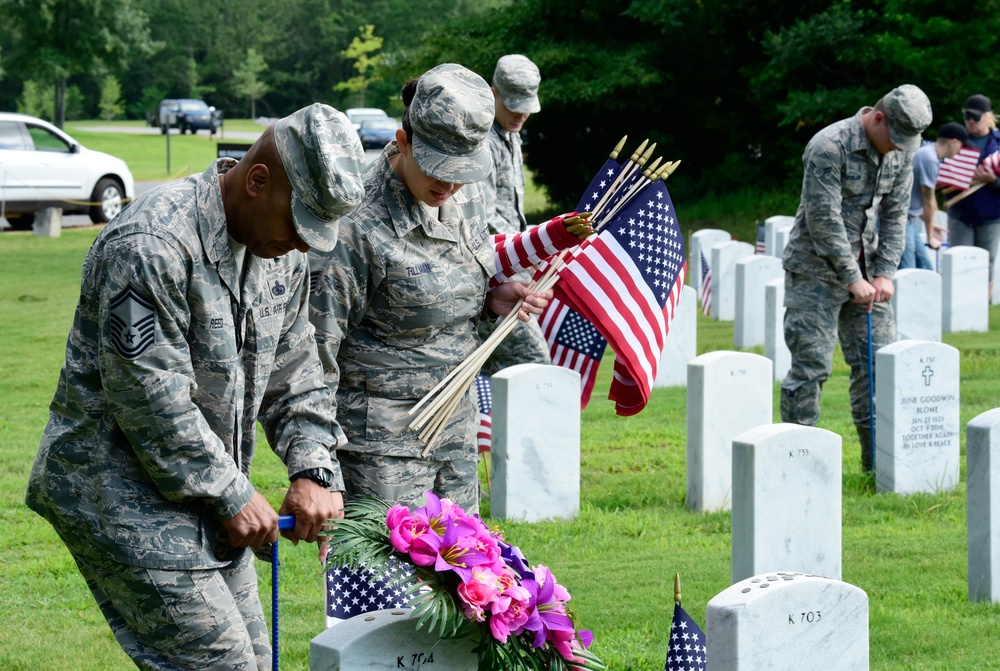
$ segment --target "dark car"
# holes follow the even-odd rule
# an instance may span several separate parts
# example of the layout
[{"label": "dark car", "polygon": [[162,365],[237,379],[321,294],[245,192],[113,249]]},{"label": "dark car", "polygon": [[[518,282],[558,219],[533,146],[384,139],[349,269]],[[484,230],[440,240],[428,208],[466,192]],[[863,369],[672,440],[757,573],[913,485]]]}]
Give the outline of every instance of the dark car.
[{"label": "dark car", "polygon": [[400,127],[398,122],[395,119],[389,118],[387,119],[362,121],[358,132],[362,145],[364,149],[381,149],[387,144],[395,139],[396,130]]},{"label": "dark car", "polygon": [[188,132],[195,134],[198,130],[205,129],[213,135],[221,124],[221,111],[215,109],[200,99],[165,99],[160,102],[154,125],[159,126],[162,133],[166,134],[169,127],[174,126],[178,128],[181,134]]}]

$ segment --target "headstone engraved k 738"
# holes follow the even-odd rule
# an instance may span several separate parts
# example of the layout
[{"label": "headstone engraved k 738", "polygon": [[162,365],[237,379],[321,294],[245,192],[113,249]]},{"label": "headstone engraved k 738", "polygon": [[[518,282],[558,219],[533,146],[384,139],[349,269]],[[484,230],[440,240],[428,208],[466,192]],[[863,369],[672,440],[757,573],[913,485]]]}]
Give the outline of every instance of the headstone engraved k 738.
[{"label": "headstone engraved k 738", "polygon": [[895,290],[891,299],[891,303],[896,321],[898,340],[912,339],[925,341],[940,342],[942,338],[941,309],[941,294],[942,280],[940,275],[930,270],[911,268],[897,271],[893,280]]},{"label": "headstone engraved k 738", "polygon": [[985,601],[1000,602],[1000,407],[980,414],[967,424],[967,528],[969,597],[970,601]]},{"label": "headstone engraved k 738", "polygon": [[734,348],[746,348],[764,344],[765,340],[765,287],[768,282],[783,277],[782,261],[776,257],[764,255],[756,255],[740,259],[736,263],[736,293],[734,335]]},{"label": "headstone engraved k 738", "polygon": [[733,321],[735,317],[736,293],[736,263],[739,259],[755,255],[754,246],[743,242],[732,241],[718,244],[711,248],[712,294],[711,317],[723,321]]},{"label": "headstone engraved k 738", "polygon": [[772,365],[770,359],[751,353],[716,351],[698,356],[688,364],[686,469],[687,475],[687,509],[702,511],[728,510],[732,501],[732,439],[746,430],[773,423],[773,400]]},{"label": "headstone engraved k 738", "polygon": [[986,250],[970,246],[959,246],[949,248],[941,254],[942,294],[942,330],[947,333],[963,331],[984,332],[988,331],[989,314],[989,255]]},{"label": "headstone engraved k 738", "polygon": [[711,264],[711,248],[716,244],[730,240],[731,236],[728,232],[718,229],[702,229],[692,233],[690,239],[688,264],[690,283],[696,290],[697,298],[701,298],[702,275],[701,256],[703,253],[706,260]]},{"label": "headstone engraved k 738", "polygon": [[795,570],[840,579],[842,571],[842,517],[841,506],[842,440],[839,435],[823,429],[792,424],[775,424],[753,428],[733,438],[732,572],[733,583],[768,571]]},{"label": "headstone engraved k 738", "polygon": [[733,585],[714,597],[707,605],[706,620],[707,657],[710,671],[802,671],[807,668],[822,671],[869,671],[869,607],[866,593],[853,585],[824,577],[787,572],[777,572],[749,578]]},{"label": "headstone engraved k 738", "polygon": [[442,639],[425,628],[418,631],[416,627],[417,618],[410,618],[411,609],[399,609],[376,611],[351,618],[317,635],[310,643],[310,671],[383,671],[387,669],[425,669],[433,671],[477,671],[477,657],[473,650],[479,640],[470,638]]},{"label": "headstone engraved k 738", "polygon": [[[783,251],[784,245],[779,246],[777,238],[779,231],[787,231],[793,226],[795,220],[794,216],[782,215],[776,215],[766,219],[764,223],[765,229],[765,254],[781,259]],[[787,233],[785,240],[787,243]]]},{"label": "headstone engraved k 738", "polygon": [[693,287],[684,286],[664,344],[654,387],[687,386],[687,363],[697,356],[697,304],[696,293]]},{"label": "headstone engraved k 738", "polygon": [[578,372],[560,366],[521,364],[504,369],[492,376],[493,401],[491,462],[492,468],[491,514],[495,517],[521,519],[531,522],[547,519],[572,519],[578,515],[580,506],[580,377]]},{"label": "headstone engraved k 738", "polygon": [[957,485],[959,476],[959,391],[960,383],[958,350],[946,344],[912,340],[905,340],[884,347],[876,353],[875,399],[876,403],[876,452],[875,463],[877,491],[899,493],[950,491]]},{"label": "headstone engraved k 738", "polygon": [[783,318],[785,313],[783,302],[784,298],[784,278],[780,277],[767,283],[765,287],[765,337],[764,346],[765,356],[773,362],[774,381],[782,381],[790,369],[791,361],[790,352],[784,340]]}]

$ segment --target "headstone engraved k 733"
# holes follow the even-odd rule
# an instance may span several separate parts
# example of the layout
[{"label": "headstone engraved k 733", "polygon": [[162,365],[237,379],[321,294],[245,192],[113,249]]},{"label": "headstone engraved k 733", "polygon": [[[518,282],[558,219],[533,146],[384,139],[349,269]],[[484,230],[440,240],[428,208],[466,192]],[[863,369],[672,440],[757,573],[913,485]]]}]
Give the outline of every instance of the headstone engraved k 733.
[{"label": "headstone engraved k 733", "polygon": [[769,359],[753,353],[718,351],[699,355],[688,364],[686,469],[687,475],[687,509],[702,511],[728,510],[732,501],[732,439],[746,430],[773,423],[773,400],[772,365]]},{"label": "headstone engraved k 733", "polygon": [[780,277],[767,283],[765,287],[765,337],[764,346],[765,356],[773,362],[774,381],[782,381],[790,369],[791,361],[790,352],[784,340],[783,318],[785,313],[784,303],[784,278]]},{"label": "headstone engraved k 733", "polygon": [[736,293],[736,263],[739,259],[755,255],[754,246],[743,242],[732,241],[718,244],[711,248],[712,294],[711,317],[723,321],[733,321],[735,317]]},{"label": "headstone engraved k 733", "polygon": [[734,330],[734,348],[746,348],[764,344],[765,340],[765,287],[768,282],[783,277],[782,261],[776,257],[764,255],[756,255],[740,259],[736,263],[736,296]]},{"label": "headstone engraved k 733", "polygon": [[996,408],[978,415],[967,424],[967,525],[969,600],[974,601],[1000,602],[1000,408]]},{"label": "headstone engraved k 733", "polygon": [[751,429],[733,438],[732,472],[733,488],[732,523],[732,579],[734,583],[752,576],[781,569],[800,571],[840,580],[842,572],[842,484],[842,440],[839,435],[823,429],[792,424],[774,424]]},{"label": "headstone engraved k 733", "polygon": [[989,254],[985,249],[969,246],[959,246],[949,248],[941,254],[942,296],[942,326],[945,333],[964,331],[983,332],[988,331],[989,314]]},{"label": "headstone engraved k 733", "polygon": [[937,342],[941,342],[942,337],[941,308],[942,278],[935,271],[911,268],[897,271],[893,280],[895,289],[891,302],[896,322],[898,340],[910,339]]},{"label": "headstone engraved k 733", "polygon": [[702,229],[692,233],[690,239],[688,264],[690,283],[695,289],[697,293],[697,298],[701,299],[702,274],[701,257],[702,253],[706,260],[711,264],[711,248],[716,244],[731,240],[731,235],[722,229]]},{"label": "headstone engraved k 733", "polygon": [[960,367],[958,350],[946,344],[905,339],[884,347],[876,353],[875,399],[876,403],[876,450],[875,463],[877,491],[899,493],[950,491],[957,485],[959,476],[959,409]]},{"label": "headstone engraved k 733", "polygon": [[664,344],[654,387],[687,386],[687,364],[697,356],[697,304],[696,293],[693,287],[684,286]]},{"label": "headstone engraved k 733", "polygon": [[787,572],[758,575],[735,584],[713,598],[707,605],[706,630],[708,668],[712,671],[802,671],[808,669],[827,671],[869,671],[869,607],[866,593],[853,585],[824,577]]},{"label": "headstone engraved k 733", "polygon": [[479,640],[470,638],[442,639],[424,629],[416,630],[417,618],[410,618],[411,608],[378,611],[354,617],[320,633],[310,642],[310,671],[384,671],[388,669],[426,669],[432,671],[477,671],[477,657],[473,650]]},{"label": "headstone engraved k 733", "polygon": [[505,369],[492,376],[493,401],[491,462],[492,468],[491,514],[495,517],[521,519],[531,522],[547,519],[574,519],[580,510],[580,374],[557,365],[519,364]]}]

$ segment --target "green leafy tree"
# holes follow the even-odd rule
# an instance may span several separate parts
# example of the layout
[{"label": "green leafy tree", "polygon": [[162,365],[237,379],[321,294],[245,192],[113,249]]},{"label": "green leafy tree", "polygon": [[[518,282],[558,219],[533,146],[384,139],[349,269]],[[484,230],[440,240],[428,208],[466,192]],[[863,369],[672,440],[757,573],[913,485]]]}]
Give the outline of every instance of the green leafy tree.
[{"label": "green leafy tree", "polygon": [[234,89],[239,96],[251,98],[251,119],[256,119],[256,101],[270,90],[268,84],[261,79],[261,74],[267,70],[268,66],[263,56],[253,48],[248,48],[247,53],[247,58],[234,73]]},{"label": "green leafy tree", "polygon": [[53,89],[51,85],[42,85],[32,79],[24,82],[21,95],[18,99],[16,108],[18,112],[51,121],[53,117],[54,102]]},{"label": "green leafy tree", "polygon": [[107,75],[102,82],[99,103],[100,117],[106,121],[110,121],[122,115],[125,110],[125,104],[121,97],[122,93],[121,84],[115,76],[111,75]]},{"label": "green leafy tree", "polygon": [[374,53],[382,48],[385,39],[374,35],[374,25],[368,24],[359,27],[359,35],[354,37],[347,49],[340,53],[347,58],[353,60],[353,67],[357,74],[349,79],[338,83],[334,87],[334,91],[348,91],[358,94],[360,107],[365,105],[365,93],[368,87],[373,83],[381,80],[381,76],[373,73],[380,63],[382,56]]}]

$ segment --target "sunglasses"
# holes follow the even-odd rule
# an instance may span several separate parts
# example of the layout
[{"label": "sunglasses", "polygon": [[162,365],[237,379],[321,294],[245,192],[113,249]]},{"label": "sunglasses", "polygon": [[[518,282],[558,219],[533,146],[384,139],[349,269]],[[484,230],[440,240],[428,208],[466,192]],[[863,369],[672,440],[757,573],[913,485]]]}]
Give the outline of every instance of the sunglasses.
[{"label": "sunglasses", "polygon": [[977,122],[981,120],[984,113],[968,110],[964,110],[964,116],[965,120],[969,120]]}]

